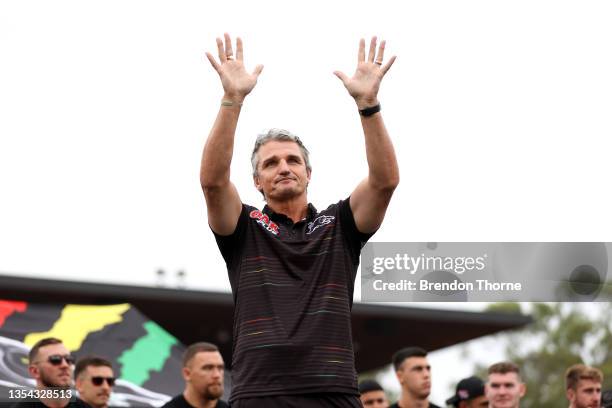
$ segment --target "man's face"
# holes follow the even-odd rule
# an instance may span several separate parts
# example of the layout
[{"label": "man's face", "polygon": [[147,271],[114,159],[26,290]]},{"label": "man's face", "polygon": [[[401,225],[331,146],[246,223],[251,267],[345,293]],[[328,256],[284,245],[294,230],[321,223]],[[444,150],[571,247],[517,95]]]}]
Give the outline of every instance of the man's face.
[{"label": "man's face", "polygon": [[259,160],[258,165],[258,175],[254,177],[254,182],[257,189],[263,192],[267,200],[287,200],[300,195],[305,192],[310,178],[310,172],[308,172],[300,149],[297,143],[290,141],[280,141],[272,140],[261,146],[258,151]]},{"label": "man's face", "polygon": [[376,390],[377,391],[372,391],[361,394],[360,399],[362,403],[364,408],[388,408],[389,404],[384,391]]},{"label": "man's face", "polygon": [[396,374],[399,381],[402,387],[402,389],[418,399],[425,399],[429,396],[431,389],[431,368],[426,357],[408,357],[402,364]]},{"label": "man's face", "polygon": [[69,388],[72,384],[73,365],[67,362],[65,357],[70,357],[70,353],[62,343],[47,345],[39,348],[38,352],[33,361],[29,367],[29,371],[32,377],[35,378],[39,387],[48,387]]},{"label": "man's face", "polygon": [[601,383],[588,379],[580,379],[575,389],[567,389],[567,397],[569,400],[572,408],[599,408],[601,400]]},{"label": "man's face", "polygon": [[486,396],[482,395],[482,396],[477,397],[467,401],[462,401],[465,402],[465,408],[486,408],[490,405]]},{"label": "man's face", "polygon": [[195,355],[183,369],[183,376],[189,387],[204,399],[212,400],[220,398],[223,394],[224,363],[221,354],[217,351],[212,352],[200,352]]},{"label": "man's face", "polygon": [[88,366],[81,373],[76,380],[76,387],[81,398],[90,405],[95,408],[107,407],[112,390],[112,386],[108,382],[114,380],[113,370],[109,367],[105,366]]},{"label": "man's face", "polygon": [[524,396],[526,389],[525,385],[519,379],[518,375],[513,372],[503,373],[495,373],[489,374],[489,379],[486,385],[486,395],[489,400],[491,408],[514,408],[519,407],[519,401]]}]

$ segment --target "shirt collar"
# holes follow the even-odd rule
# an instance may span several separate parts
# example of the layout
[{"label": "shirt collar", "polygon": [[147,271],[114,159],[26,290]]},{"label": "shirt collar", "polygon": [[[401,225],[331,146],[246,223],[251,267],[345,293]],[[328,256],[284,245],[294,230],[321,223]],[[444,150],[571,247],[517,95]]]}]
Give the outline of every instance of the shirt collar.
[{"label": "shirt collar", "polygon": [[[262,212],[268,215],[271,220],[278,222],[283,222],[292,221],[284,214],[275,212],[266,204],[263,209]],[[300,221],[306,221],[314,219],[317,213],[317,209],[315,208],[313,204],[309,203],[308,206],[308,210],[306,218]]]}]

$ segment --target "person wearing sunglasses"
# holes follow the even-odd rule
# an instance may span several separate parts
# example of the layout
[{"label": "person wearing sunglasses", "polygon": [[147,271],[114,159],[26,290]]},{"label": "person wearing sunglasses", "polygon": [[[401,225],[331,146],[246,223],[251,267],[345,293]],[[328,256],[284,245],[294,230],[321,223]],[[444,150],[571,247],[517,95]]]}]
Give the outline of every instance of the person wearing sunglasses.
[{"label": "person wearing sunglasses", "polygon": [[[29,374],[36,380],[36,394],[42,396],[35,403],[24,399],[14,404],[12,408],[89,408],[89,405],[80,399],[75,397],[75,392],[71,388],[73,384],[72,375],[75,360],[61,340],[56,338],[49,337],[40,340],[32,346],[28,356],[29,362],[28,368]],[[52,398],[44,398],[43,395],[48,395]]]},{"label": "person wearing sunglasses", "polygon": [[115,383],[115,379],[111,362],[99,356],[87,356],[80,359],[76,364],[74,378],[75,376],[76,388],[80,397],[93,408],[107,408],[109,403],[113,387]]}]

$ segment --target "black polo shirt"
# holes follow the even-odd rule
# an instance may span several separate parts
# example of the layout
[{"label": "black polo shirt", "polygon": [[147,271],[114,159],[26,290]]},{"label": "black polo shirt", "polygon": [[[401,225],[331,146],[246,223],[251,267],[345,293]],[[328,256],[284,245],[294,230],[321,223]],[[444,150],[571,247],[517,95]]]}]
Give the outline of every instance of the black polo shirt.
[{"label": "black polo shirt", "polygon": [[[441,408],[441,407],[434,404],[430,402],[429,403],[428,408]],[[398,404],[398,402],[395,403],[388,407],[390,408],[401,408]]]},{"label": "black polo shirt", "polygon": [[[166,403],[160,408],[195,408],[190,404],[188,403],[183,394],[179,394]],[[225,402],[219,399],[216,404],[214,408],[229,408],[229,405]]]},{"label": "black polo shirt", "polygon": [[215,235],[219,248],[226,262],[235,305],[233,326],[232,391],[230,402],[242,398],[262,396],[336,392],[358,395],[350,319],[354,286],[361,248],[372,234],[362,234],[357,230],[348,198],[319,212],[309,203],[307,217],[295,224],[285,215],[275,213],[267,206],[261,211],[244,203],[235,232],[228,236]]},{"label": "black polo shirt", "polygon": [[[24,401],[18,402],[12,405],[7,405],[13,408],[48,408],[50,407],[39,400],[35,401]],[[81,399],[77,397],[75,400],[70,401],[66,401],[66,405],[64,405],[64,408],[91,408],[91,406],[86,403]],[[8,406],[1,404],[0,402],[0,406]]]}]

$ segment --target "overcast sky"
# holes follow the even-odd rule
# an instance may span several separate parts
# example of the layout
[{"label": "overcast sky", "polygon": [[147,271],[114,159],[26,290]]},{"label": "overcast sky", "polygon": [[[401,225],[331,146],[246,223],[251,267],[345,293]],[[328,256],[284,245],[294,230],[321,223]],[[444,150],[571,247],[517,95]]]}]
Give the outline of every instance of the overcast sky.
[{"label": "overcast sky", "polygon": [[399,160],[402,181],[391,203],[386,220],[373,241],[610,241],[611,217],[609,140],[612,135],[612,4],[608,1],[438,1],[418,2],[372,1],[287,3],[280,1],[245,2],[80,1],[4,1],[0,3],[0,272],[33,276],[154,285],[158,268],[168,270],[167,285],[176,285],[174,272],[185,269],[187,288],[229,290],[223,263],[207,225],[205,208],[198,178],[201,150],[216,114],[222,93],[218,78],[203,54],[215,50],[215,38],[225,32],[244,38],[247,69],[260,63],[266,66],[254,91],[245,102],[237,132],[232,177],[244,201],[260,207],[264,204],[251,182],[249,158],[255,135],[267,127],[284,127],[301,136],[312,153],[313,177],[308,197],[319,209],[348,196],[366,172],[363,138],[355,105],[332,71],[354,72],[359,37],[376,35],[387,40],[386,56],[399,56],[383,82],[379,99]]},{"label": "overcast sky", "polygon": [[309,199],[320,208],[346,197],[367,172],[360,124],[354,103],[332,72],[337,69],[353,73],[359,38],[376,35],[388,41],[387,55],[399,57],[385,78],[380,93],[384,116],[399,158],[402,181],[391,203],[386,222],[374,239],[378,241],[607,241],[612,230],[609,189],[612,94],[612,6],[609,2],[525,1],[440,1],[403,4],[396,2],[337,2],[290,4],[283,2],[217,2],[108,1],[6,2],[0,5],[0,270],[9,273],[135,283],[155,283],[155,269],[186,270],[188,287],[229,289],[223,264],[206,221],[205,207],[198,179],[201,149],[215,116],[222,93],[218,78],[204,57],[205,50],[215,51],[215,37],[225,32],[244,37],[246,67],[266,66],[253,93],[246,99],[237,133],[232,176],[244,201],[259,206],[263,204],[250,179],[249,158],[255,135],[267,127],[284,127],[301,136],[312,152],[314,167]]}]

